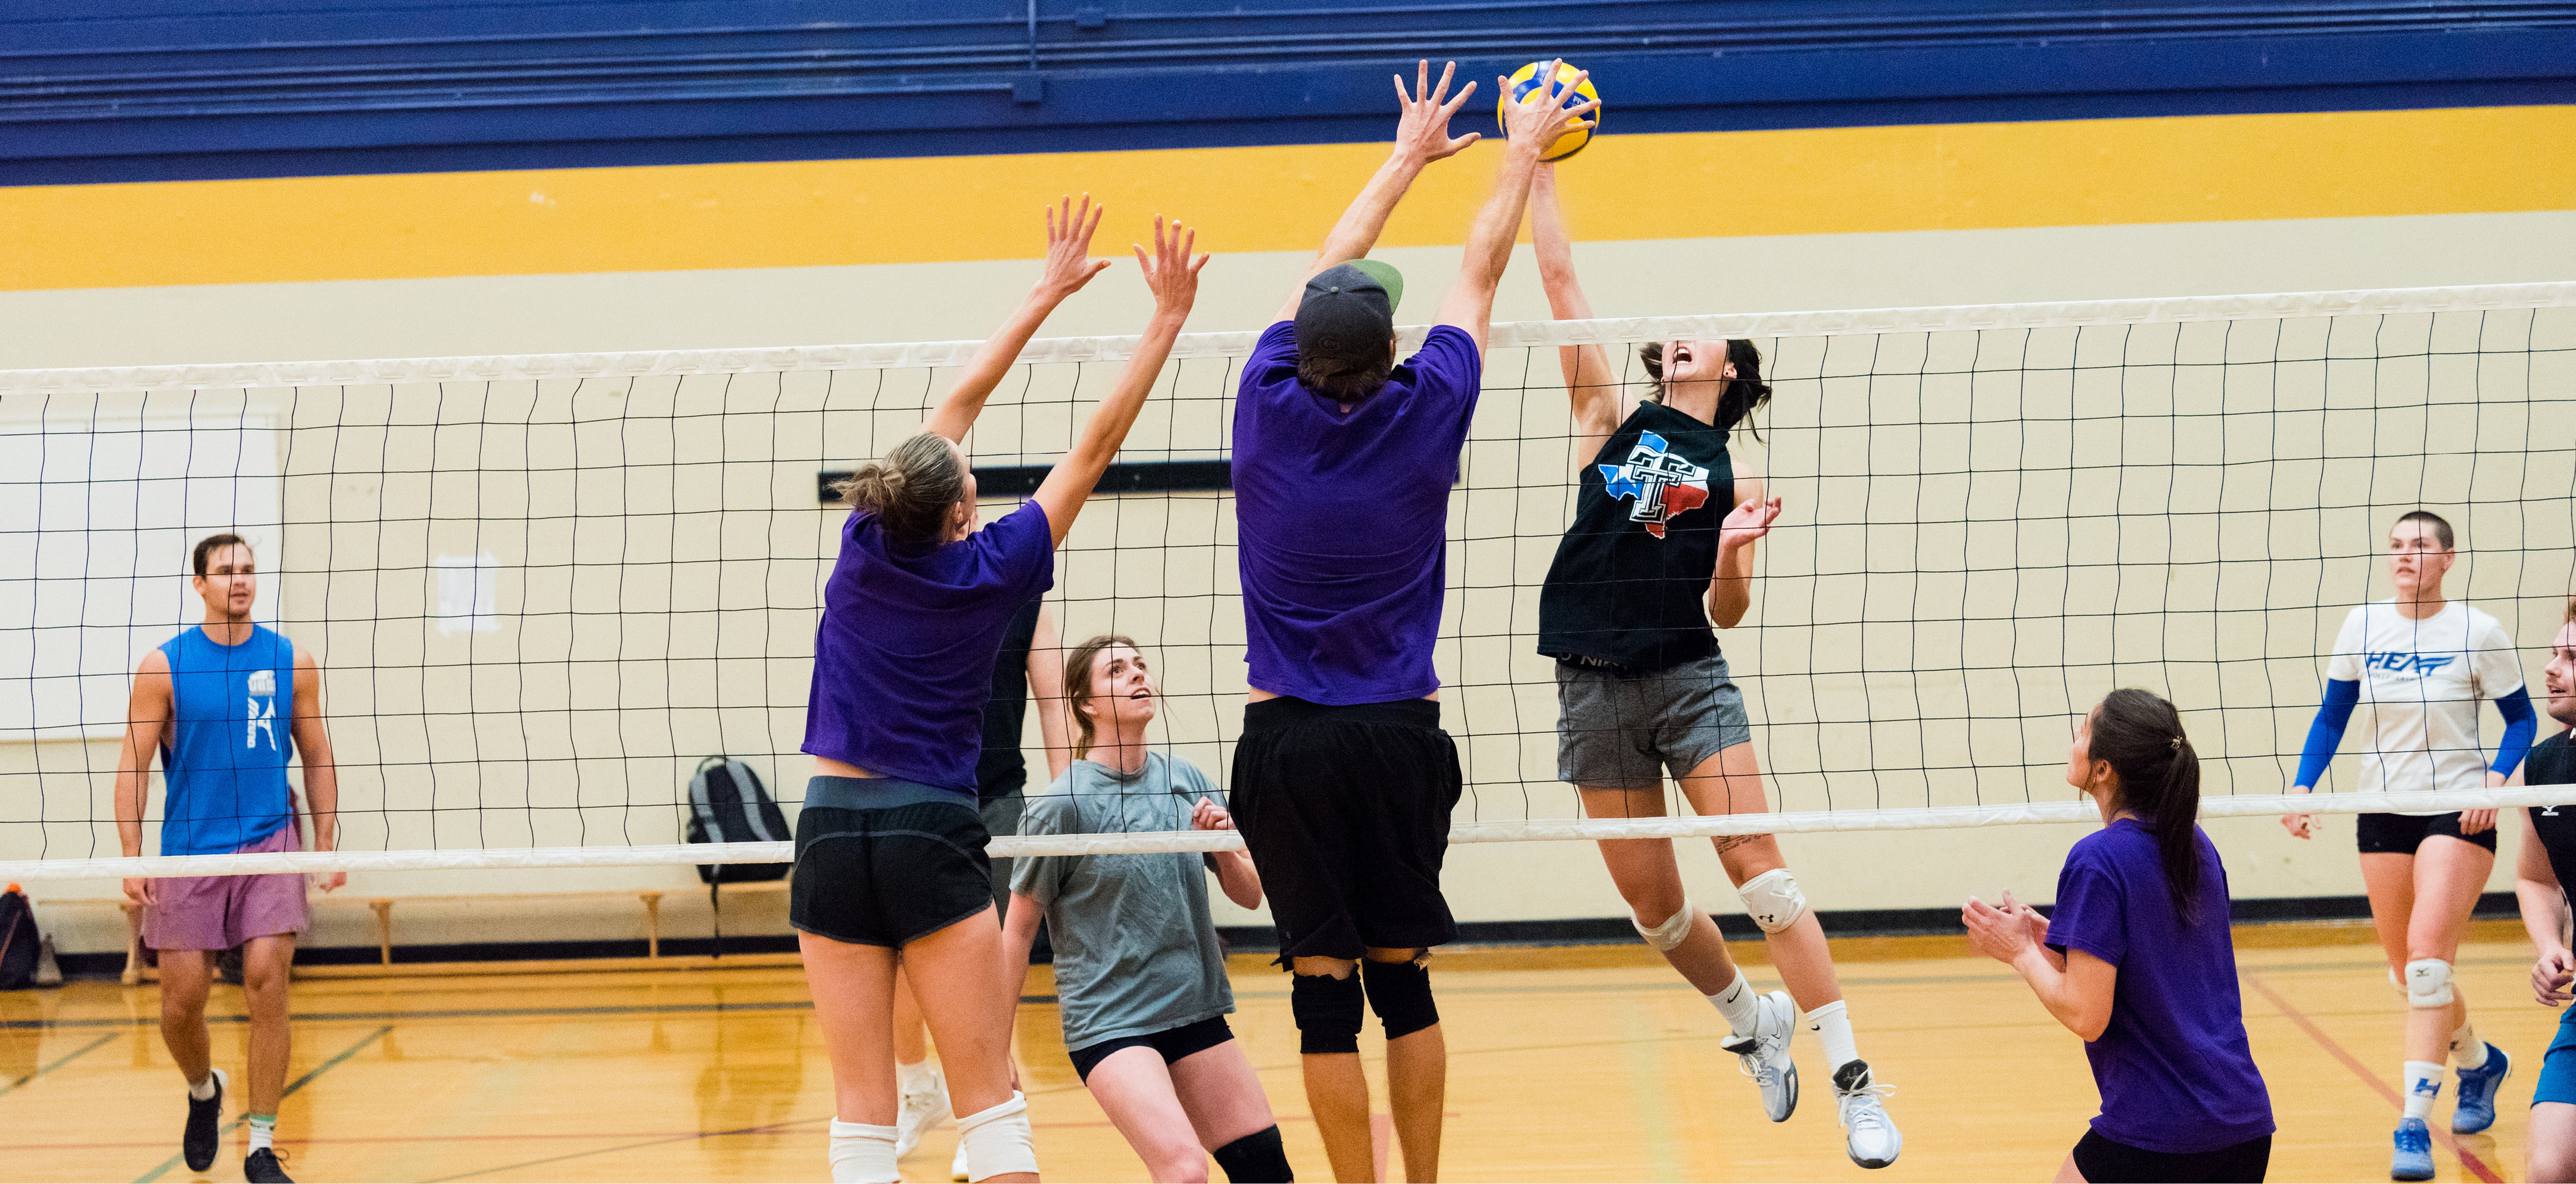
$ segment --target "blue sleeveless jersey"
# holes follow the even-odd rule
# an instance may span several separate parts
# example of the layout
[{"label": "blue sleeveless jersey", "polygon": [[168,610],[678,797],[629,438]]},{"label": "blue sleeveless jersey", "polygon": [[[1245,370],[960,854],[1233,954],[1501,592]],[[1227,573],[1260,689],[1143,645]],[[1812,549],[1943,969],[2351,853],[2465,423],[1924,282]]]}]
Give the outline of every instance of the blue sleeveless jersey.
[{"label": "blue sleeveless jersey", "polygon": [[169,663],[173,687],[173,721],[162,755],[167,785],[160,853],[166,855],[228,853],[272,835],[291,820],[286,768],[292,747],[290,732],[295,656],[292,642],[268,628],[255,626],[249,640],[234,647],[215,643],[202,628],[191,628],[159,647]]}]

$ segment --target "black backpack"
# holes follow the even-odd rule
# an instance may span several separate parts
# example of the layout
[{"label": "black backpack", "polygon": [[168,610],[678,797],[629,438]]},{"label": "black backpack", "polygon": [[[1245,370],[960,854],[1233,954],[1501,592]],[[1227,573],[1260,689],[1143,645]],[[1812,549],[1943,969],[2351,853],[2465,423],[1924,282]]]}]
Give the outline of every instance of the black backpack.
[{"label": "black backpack", "polygon": [[28,989],[37,985],[41,941],[33,916],[31,903],[14,883],[4,892],[0,892],[0,990]]},{"label": "black backpack", "polygon": [[[792,840],[791,832],[782,813],[751,767],[723,755],[702,760],[688,786],[690,814],[685,837],[689,843],[720,843]],[[788,876],[792,862],[697,865],[701,880],[707,884],[773,881]]]}]

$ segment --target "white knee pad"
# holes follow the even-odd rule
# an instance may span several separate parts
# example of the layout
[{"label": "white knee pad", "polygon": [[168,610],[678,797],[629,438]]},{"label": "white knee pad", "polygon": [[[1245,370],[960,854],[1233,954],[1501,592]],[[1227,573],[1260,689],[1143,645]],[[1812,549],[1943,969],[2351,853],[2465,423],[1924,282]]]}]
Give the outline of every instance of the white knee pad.
[{"label": "white knee pad", "polygon": [[1767,933],[1778,933],[1790,928],[1807,910],[1807,903],[1792,874],[1786,868],[1778,868],[1756,877],[1739,888],[1739,892],[1748,913],[1757,926]]},{"label": "white knee pad", "polygon": [[2409,1005],[2415,1008],[2434,1008],[2447,1007],[2453,1002],[2452,967],[2448,962],[2438,959],[2418,959],[2407,964],[2405,984]]},{"label": "white knee pad", "polygon": [[901,1180],[897,1152],[898,1129],[893,1126],[846,1123],[836,1119],[831,1122],[829,1153],[832,1180],[837,1184],[895,1184]]},{"label": "white knee pad", "polygon": [[1686,896],[1679,910],[1659,924],[1649,927],[1632,913],[1632,924],[1647,943],[1660,952],[1668,952],[1679,946],[1687,937],[1697,914]]},{"label": "white knee pad", "polygon": [[1032,1146],[1032,1133],[1024,1094],[1015,1090],[1009,1100],[959,1120],[969,1181],[980,1181],[1004,1174],[1021,1173],[1035,1174],[1038,1170]]}]

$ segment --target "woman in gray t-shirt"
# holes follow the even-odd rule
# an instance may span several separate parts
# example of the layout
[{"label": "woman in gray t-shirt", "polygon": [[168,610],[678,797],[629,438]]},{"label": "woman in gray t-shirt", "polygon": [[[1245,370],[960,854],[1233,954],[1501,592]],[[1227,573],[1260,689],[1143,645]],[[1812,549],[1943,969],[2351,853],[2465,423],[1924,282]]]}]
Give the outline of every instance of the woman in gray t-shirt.
[{"label": "woman in gray t-shirt", "polygon": [[[1215,872],[1228,897],[1246,909],[1261,904],[1261,882],[1247,853],[1230,851],[1023,857],[1013,869],[1004,944],[1020,982],[1041,915],[1054,943],[1056,987],[1067,1048],[1084,1083],[1157,1180],[1204,1179],[1205,1155],[1212,1154],[1233,1182],[1292,1179],[1266,1095],[1223,1017],[1235,1010],[1201,868]],[[1076,647],[1065,662],[1067,711],[1075,730],[1075,760],[1057,781],[1025,799],[1023,836],[1233,829],[1221,790],[1195,765],[1147,750],[1146,732],[1158,711],[1158,688],[1132,640],[1115,635],[1095,637]]]}]

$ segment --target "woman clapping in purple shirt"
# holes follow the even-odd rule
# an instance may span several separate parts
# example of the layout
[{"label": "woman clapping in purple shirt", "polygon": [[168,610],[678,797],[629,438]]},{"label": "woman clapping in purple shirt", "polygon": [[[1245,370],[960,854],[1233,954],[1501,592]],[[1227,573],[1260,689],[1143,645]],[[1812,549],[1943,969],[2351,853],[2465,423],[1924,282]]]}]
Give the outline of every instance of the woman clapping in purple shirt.
[{"label": "woman clapping in purple shirt", "polygon": [[2094,799],[2107,826],[2075,844],[2061,873],[2052,915],[2044,917],[2006,892],[2001,908],[1970,898],[1962,916],[1977,949],[2015,968],[2058,1021],[2085,1039],[2102,1109],[2057,1176],[2058,1181],[2262,1181],[2274,1129],[2266,1087],[2250,1055],[2233,958],[2225,871],[2212,843],[2198,827],[2199,762],[2173,705],[2147,690],[2113,690],[2077,724],[2065,779]]}]

